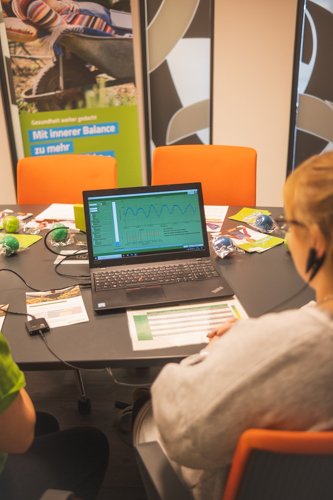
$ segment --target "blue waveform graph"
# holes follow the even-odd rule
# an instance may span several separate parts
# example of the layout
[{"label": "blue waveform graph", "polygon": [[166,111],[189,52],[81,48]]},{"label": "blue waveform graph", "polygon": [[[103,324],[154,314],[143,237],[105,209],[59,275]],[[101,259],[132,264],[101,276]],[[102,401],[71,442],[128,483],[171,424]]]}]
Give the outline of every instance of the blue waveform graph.
[{"label": "blue waveform graph", "polygon": [[176,207],[177,208],[178,208],[181,214],[185,215],[190,208],[191,210],[194,215],[197,211],[196,207],[195,209],[190,203],[186,206],[185,210],[182,210],[180,206],[178,204],[174,204],[171,209],[165,204],[162,205],[159,211],[156,208],[153,204],[150,205],[147,214],[144,208],[140,207],[136,210],[136,211],[131,208],[133,207],[128,207],[125,212],[125,219],[129,211],[133,216],[137,217],[141,211],[145,217],[145,218],[149,218],[151,215],[153,211],[159,219],[162,215],[163,210],[166,209],[170,216],[171,215],[172,215]]}]

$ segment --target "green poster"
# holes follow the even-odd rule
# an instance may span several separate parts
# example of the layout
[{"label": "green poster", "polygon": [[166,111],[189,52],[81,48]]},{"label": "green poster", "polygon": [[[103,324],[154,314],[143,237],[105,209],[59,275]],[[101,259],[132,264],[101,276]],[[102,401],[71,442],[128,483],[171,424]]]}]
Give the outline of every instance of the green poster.
[{"label": "green poster", "polygon": [[141,174],[139,142],[136,106],[119,106],[110,108],[97,108],[51,112],[25,113],[20,115],[22,135],[25,156],[37,156],[55,154],[88,154],[109,155],[115,157],[117,161],[117,175],[118,187],[141,184]]},{"label": "green poster", "polygon": [[6,30],[9,46],[16,99],[19,111],[24,156],[40,156],[70,154],[91,154],[113,156],[117,159],[118,187],[142,184],[137,108],[137,93],[135,83],[133,51],[132,22],[129,2],[106,0],[96,3],[71,0],[12,0],[10,4],[2,0]]}]

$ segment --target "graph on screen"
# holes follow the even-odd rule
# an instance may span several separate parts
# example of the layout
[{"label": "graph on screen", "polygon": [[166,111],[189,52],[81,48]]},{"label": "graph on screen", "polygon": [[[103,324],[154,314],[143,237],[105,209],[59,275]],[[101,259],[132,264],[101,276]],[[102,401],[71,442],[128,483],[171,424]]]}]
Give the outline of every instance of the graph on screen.
[{"label": "graph on screen", "polygon": [[120,242],[127,248],[133,247],[137,249],[151,247],[173,247],[178,248],[182,246],[196,243],[198,240],[198,234],[201,233],[201,225],[198,201],[196,193],[190,194],[185,192],[175,194],[146,196],[141,196],[133,197],[117,201],[117,214],[119,233],[126,237]]},{"label": "graph on screen", "polygon": [[94,228],[92,228],[94,248],[99,255],[125,255],[146,252],[197,248],[203,245],[203,238],[199,203],[196,190],[184,190],[176,192],[139,194],[131,196],[118,196],[101,204],[95,204],[90,215]]}]

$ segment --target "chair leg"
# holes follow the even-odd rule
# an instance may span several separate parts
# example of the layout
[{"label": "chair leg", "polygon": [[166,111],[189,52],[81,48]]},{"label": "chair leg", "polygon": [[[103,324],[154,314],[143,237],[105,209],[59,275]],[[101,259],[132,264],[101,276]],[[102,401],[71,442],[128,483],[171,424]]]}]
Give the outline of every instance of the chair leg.
[{"label": "chair leg", "polygon": [[156,441],[143,443],[134,446],[134,450],[140,473],[147,495],[148,500],[194,500],[191,493],[180,480],[161,447]]},{"label": "chair leg", "polygon": [[78,407],[79,411],[81,414],[85,414],[90,413],[91,407],[91,398],[86,396],[82,377],[81,372],[78,368],[74,372],[78,387],[80,396],[78,402]]}]

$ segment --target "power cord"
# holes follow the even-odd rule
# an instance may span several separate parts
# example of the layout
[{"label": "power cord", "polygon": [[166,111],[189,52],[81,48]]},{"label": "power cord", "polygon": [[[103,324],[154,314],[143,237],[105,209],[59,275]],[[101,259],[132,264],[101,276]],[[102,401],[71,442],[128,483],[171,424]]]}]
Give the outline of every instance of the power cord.
[{"label": "power cord", "polygon": [[[27,287],[28,288],[34,291],[41,292],[43,291],[41,290],[39,290],[32,287],[25,281],[23,277],[16,272],[10,269],[5,268],[1,268],[3,269],[0,269],[0,272],[3,271],[11,272],[12,273],[19,277]],[[45,291],[47,290],[42,290]]]},{"label": "power cord", "polygon": [[1,307],[0,306],[0,311],[2,311],[2,312],[11,314],[16,315],[21,315],[32,318],[32,319],[36,319],[34,318],[36,317],[28,313],[17,312],[9,311],[8,310]]},{"label": "power cord", "polygon": [[105,370],[108,371],[108,368],[96,369],[84,368],[76,366],[70,363],[69,363],[58,356],[49,346],[43,332],[38,332],[39,335],[45,344],[45,345],[51,354],[60,361],[69,367],[78,370],[90,371],[97,372],[95,371],[100,372]]},{"label": "power cord", "polygon": [[45,344],[50,353],[61,362],[69,367],[77,370],[94,371],[102,371],[106,370],[112,377],[112,371],[110,374],[109,368],[97,369],[84,368],[76,366],[64,360],[57,355],[49,346],[45,337],[44,333],[50,331],[49,326],[44,318],[38,318],[28,313],[9,311],[0,306],[0,311],[10,314],[15,315],[20,315],[32,318],[31,320],[26,322],[26,326],[28,333],[32,336],[39,335]]},{"label": "power cord", "polygon": [[[58,227],[50,229],[45,235],[44,238],[44,244],[47,249],[48,250],[52,253],[56,255],[59,255],[59,252],[54,251],[48,244],[47,241],[47,236],[53,232],[54,231],[59,230],[59,227]],[[65,229],[69,230],[72,229],[66,226],[62,226],[61,229]],[[83,231],[81,230],[77,231],[82,234],[87,234]]]},{"label": "power cord", "polygon": [[[83,253],[81,249],[78,250],[72,254],[64,256],[62,260],[55,266],[55,272],[59,275],[65,277],[79,278],[90,279],[90,275],[74,275],[62,273],[58,270],[59,266],[66,260],[68,260],[72,257],[78,254],[82,254],[86,253],[88,255],[87,251],[84,252]],[[54,231],[59,230],[59,227],[55,228],[53,228],[46,233],[44,237],[44,244],[47,250],[52,253],[58,256],[62,256],[61,253],[54,251],[49,245],[47,241],[47,239],[48,235],[52,233]],[[62,229],[65,229],[70,230],[70,228],[63,225]],[[86,234],[84,231],[80,230],[79,231],[80,234]],[[83,284],[87,287],[88,284]],[[89,286],[91,286],[90,282]]]},{"label": "power cord", "polygon": [[[21,275],[14,271],[10,269],[5,268],[1,268],[0,271],[5,271],[10,272],[14,274],[21,279],[26,286],[30,289],[37,292],[46,292],[51,290],[49,289],[43,290],[37,289],[29,285]],[[55,289],[57,290],[63,290],[73,286],[78,286],[89,287],[92,285],[89,283],[77,283],[73,284],[69,284],[66,286],[58,288]]]},{"label": "power cord", "polygon": [[117,384],[122,385],[132,385],[146,387],[148,384],[128,384],[117,381],[113,374],[111,367],[106,367],[101,369],[97,369],[85,368],[79,367],[68,362],[59,357],[49,346],[46,338],[44,332],[51,331],[45,319],[43,318],[38,319],[34,316],[28,313],[9,311],[0,306],[0,311],[10,314],[26,316],[31,318],[31,321],[25,323],[28,331],[31,336],[37,335],[38,334],[43,341],[46,347],[53,356],[61,362],[67,366],[73,369],[84,371],[101,372],[105,370]]},{"label": "power cord", "polygon": [[304,291],[306,290],[309,285],[310,281],[309,279],[309,281],[305,283],[306,284],[302,286],[301,289],[296,292],[292,295],[287,298],[278,304],[269,309],[262,314],[267,314],[274,311],[278,308],[284,305],[284,304],[297,297]]},{"label": "power cord", "polygon": [[[77,278],[81,278],[90,279],[90,275],[74,275],[62,273],[58,270],[58,268],[65,260],[69,260],[76,255],[83,255],[87,254],[88,256],[88,251],[77,250],[77,251],[72,254],[71,254],[64,256],[62,260],[56,264],[54,271],[55,269],[55,271],[59,276]],[[87,285],[91,286],[91,282],[87,283],[82,284],[87,286]],[[63,256],[61,254],[57,254],[59,257],[59,255]]]},{"label": "power cord", "polygon": [[[10,311],[0,306],[0,311],[10,314],[23,316],[31,318],[31,320],[26,322],[26,327],[30,336],[39,335],[47,348],[52,355],[67,366],[73,369],[79,370],[99,372],[105,370],[112,376],[111,368],[96,369],[84,368],[76,366],[60,358],[49,346],[45,337],[44,333],[50,331],[49,326],[44,318],[38,318],[28,313]],[[56,265],[55,270],[60,276],[80,278],[90,278],[90,275],[69,275],[61,273],[57,270],[60,264],[65,260],[70,258],[79,253],[89,253],[87,252],[82,252],[82,250],[78,250],[72,254],[66,256]],[[21,279],[28,289],[38,292],[46,292],[50,290],[43,290],[37,289],[29,285],[21,275],[11,269],[3,268],[0,271],[6,271],[14,274]],[[47,249],[52,253],[58,256],[61,255],[49,247],[46,240],[47,236],[54,230],[59,228],[54,228],[47,232],[44,238],[44,243]],[[69,285],[56,289],[59,290],[63,290],[73,286],[91,287],[91,283],[78,283],[73,285]],[[86,232],[79,231],[84,234]]]}]

